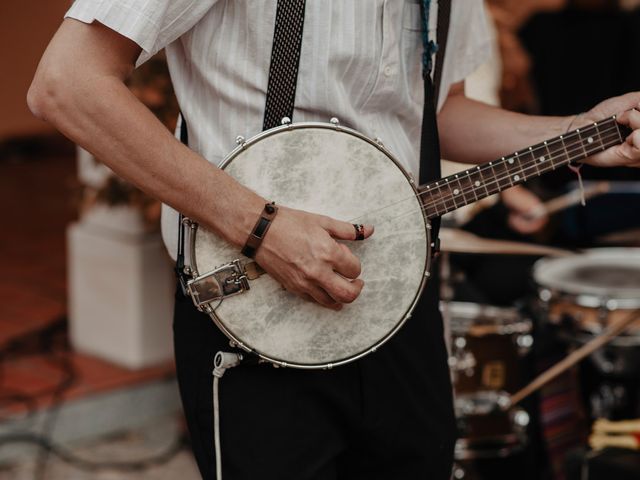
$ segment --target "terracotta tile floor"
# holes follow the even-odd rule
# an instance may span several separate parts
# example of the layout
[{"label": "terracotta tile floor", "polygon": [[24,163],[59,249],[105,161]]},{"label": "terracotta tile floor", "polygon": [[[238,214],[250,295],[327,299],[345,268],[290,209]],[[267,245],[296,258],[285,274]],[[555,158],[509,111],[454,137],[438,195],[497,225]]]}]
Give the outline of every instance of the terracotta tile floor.
[{"label": "terracotta tile floor", "polygon": [[[65,228],[76,216],[77,187],[73,146],[57,140],[53,142],[56,153],[48,150],[22,155],[8,155],[0,149],[0,218],[2,222],[0,240],[0,350],[3,354],[0,382],[0,407],[15,410],[19,405],[2,405],[3,390],[29,395],[51,389],[63,373],[38,346],[37,341],[29,341],[29,334],[56,326],[62,333],[62,342],[57,341],[64,346],[66,302],[66,277]],[[94,358],[66,351],[61,354],[76,370],[77,378],[63,398],[72,398],[164,377],[173,374],[173,364],[133,372]],[[47,404],[48,394],[35,401],[40,406]]]}]

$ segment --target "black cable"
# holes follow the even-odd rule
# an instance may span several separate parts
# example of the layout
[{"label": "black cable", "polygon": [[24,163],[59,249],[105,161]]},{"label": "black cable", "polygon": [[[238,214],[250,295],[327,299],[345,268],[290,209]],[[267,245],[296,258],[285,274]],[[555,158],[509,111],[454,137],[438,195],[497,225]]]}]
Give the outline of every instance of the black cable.
[{"label": "black cable", "polygon": [[29,333],[13,340],[0,351],[0,386],[3,380],[4,366],[8,359],[33,353],[44,353],[50,357],[45,360],[61,370],[62,374],[61,379],[53,386],[28,394],[4,387],[0,389],[0,405],[8,401],[23,403],[26,408],[25,419],[33,416],[37,410],[37,399],[47,396],[51,397],[51,405],[54,409],[46,419],[40,434],[26,432],[0,436],[0,445],[12,443],[30,443],[40,447],[34,476],[35,480],[44,478],[50,453],[63,461],[80,469],[92,471],[104,469],[113,469],[123,471],[140,471],[168,461],[189,443],[183,434],[165,451],[146,459],[117,462],[111,461],[96,461],[84,459],[72,453],[66,448],[55,444],[51,439],[56,420],[64,400],[64,393],[77,381],[78,372],[68,356],[71,350],[67,337],[67,320],[64,316],[55,320],[43,329]]},{"label": "black cable", "polygon": [[[64,340],[60,346],[61,349],[67,352],[71,351],[66,339],[67,323],[66,317],[62,316],[48,324],[45,328],[35,331],[29,332],[6,343],[0,351],[0,407],[7,404],[22,403],[25,407],[25,412],[24,418],[28,418],[34,415],[37,410],[37,399],[51,396],[54,400],[76,381],[77,375],[75,368],[69,363],[56,354],[55,346],[56,338],[64,336]],[[10,359],[34,353],[40,354],[44,352],[56,360],[52,362],[50,357],[44,360],[63,371],[62,379],[54,385],[28,394],[2,386],[5,363]],[[0,421],[9,420],[0,411]],[[16,420],[13,415],[10,420]]]},{"label": "black cable", "polygon": [[84,459],[70,452],[67,448],[54,444],[47,438],[41,435],[30,433],[19,433],[0,436],[0,446],[7,444],[25,443],[35,445],[55,456],[61,460],[80,469],[88,471],[94,471],[108,469],[123,471],[141,471],[167,462],[183,449],[187,444],[185,437],[181,434],[176,441],[169,447],[165,451],[153,456],[139,460],[115,461],[100,461]]},{"label": "black cable", "polygon": [[[77,376],[77,372],[67,356],[64,354],[57,357],[58,365],[64,373],[63,379],[59,382],[51,397],[51,406],[48,417],[45,420],[41,435],[46,439],[51,439],[53,435],[53,431],[55,426],[63,399],[64,392],[70,388],[75,383]],[[46,473],[46,468],[49,457],[50,449],[41,449],[38,457],[36,461],[36,467],[34,473],[34,480],[44,480]],[[52,347],[50,354],[54,356],[57,356],[55,351]]]}]

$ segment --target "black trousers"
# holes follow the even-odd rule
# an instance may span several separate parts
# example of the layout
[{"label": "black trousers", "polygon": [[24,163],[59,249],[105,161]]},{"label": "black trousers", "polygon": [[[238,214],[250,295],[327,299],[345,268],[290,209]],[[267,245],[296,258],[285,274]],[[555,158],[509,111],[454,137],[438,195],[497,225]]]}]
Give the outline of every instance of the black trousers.
[{"label": "black trousers", "polygon": [[[328,370],[308,371],[278,368],[267,365],[242,365],[228,370],[220,381],[220,415],[223,476],[227,480],[314,480],[361,479],[409,480],[414,479],[449,480],[455,436],[452,398],[441,319],[437,306],[437,286],[431,282],[412,317],[391,340],[376,352],[354,363]],[[213,359],[217,350],[230,351],[229,342],[206,315],[197,312],[190,300],[178,292],[176,299],[174,326],[177,371],[181,396],[197,462],[204,480],[215,479],[215,460],[213,439],[212,388]]]}]

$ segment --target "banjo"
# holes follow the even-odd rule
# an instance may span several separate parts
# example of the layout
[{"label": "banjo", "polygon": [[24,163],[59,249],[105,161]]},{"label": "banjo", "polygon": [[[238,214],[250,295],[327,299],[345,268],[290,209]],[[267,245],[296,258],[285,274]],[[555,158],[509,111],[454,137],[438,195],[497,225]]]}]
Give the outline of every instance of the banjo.
[{"label": "banjo", "polygon": [[504,157],[419,187],[381,142],[340,125],[336,118],[329,123],[291,123],[285,118],[282,125],[263,132],[247,140],[238,136],[237,146],[219,166],[241,183],[266,198],[277,199],[281,204],[355,223],[375,224],[375,234],[365,241],[350,243],[349,248],[361,259],[364,288],[358,298],[338,311],[328,309],[287,292],[252,260],[239,254],[235,248],[186,217],[182,226],[190,232],[190,261],[183,269],[186,280],[186,289],[198,309],[208,314],[229,339],[232,347],[238,347],[278,366],[308,369],[329,368],[353,361],[375,351],[395,334],[410,316],[429,278],[433,249],[430,220],[534,177],[624,142],[630,130],[617,123],[614,116]]}]

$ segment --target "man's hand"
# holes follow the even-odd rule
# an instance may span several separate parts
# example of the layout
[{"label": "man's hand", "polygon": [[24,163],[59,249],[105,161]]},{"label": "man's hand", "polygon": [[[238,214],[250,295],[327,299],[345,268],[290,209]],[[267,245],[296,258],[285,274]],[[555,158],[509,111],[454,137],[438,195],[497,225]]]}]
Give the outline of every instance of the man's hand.
[{"label": "man's hand", "polygon": [[[529,190],[521,186],[515,186],[502,192],[501,197],[504,204],[510,211],[508,218],[508,223],[511,228],[520,234],[527,235],[533,234],[539,231],[546,225],[548,218],[541,200],[533,193]],[[542,211],[542,215],[537,213]]]},{"label": "man's hand", "polygon": [[[278,214],[257,253],[256,260],[265,270],[289,291],[327,307],[339,310],[344,303],[351,303],[358,297],[364,285],[363,281],[357,278],[361,271],[360,260],[343,244],[335,240],[355,240],[356,232],[352,224],[326,217],[280,206]],[[367,239],[373,232],[373,226],[364,225],[364,235]]]},{"label": "man's hand", "polygon": [[585,163],[603,167],[625,166],[632,167],[640,167],[640,92],[635,92],[606,100],[597,105],[583,116],[584,121],[575,123],[575,128],[595,122],[616,114],[619,123],[630,127],[633,131],[623,144],[613,147],[603,152],[588,158]]}]

